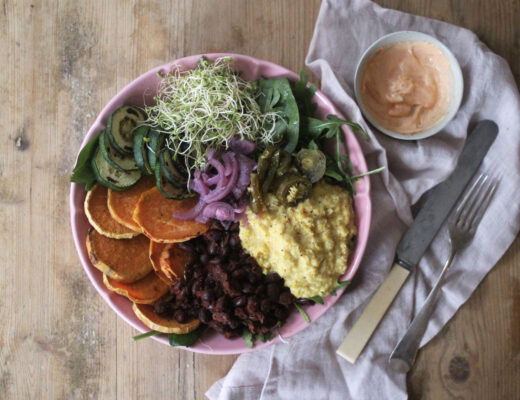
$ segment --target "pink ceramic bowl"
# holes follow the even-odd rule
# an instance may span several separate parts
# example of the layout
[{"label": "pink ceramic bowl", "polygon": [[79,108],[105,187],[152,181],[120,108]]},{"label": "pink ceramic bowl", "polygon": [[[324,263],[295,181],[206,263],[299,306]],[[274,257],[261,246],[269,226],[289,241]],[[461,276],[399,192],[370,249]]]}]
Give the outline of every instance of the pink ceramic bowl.
[{"label": "pink ceramic bowl", "polygon": [[[131,302],[125,298],[108,290],[103,283],[102,273],[95,268],[89,260],[85,244],[86,235],[90,226],[85,214],[83,206],[86,193],[83,185],[71,183],[70,206],[72,231],[76,248],[83,266],[89,278],[101,296],[116,313],[139,332],[146,332],[150,330],[133,314]],[[157,71],[167,72],[178,66],[182,69],[194,69],[201,55],[194,55],[171,62],[150,70],[133,81],[114,97],[103,109],[89,130],[82,144],[82,148],[94,134],[105,128],[108,117],[116,109],[125,103],[140,106],[151,103],[159,82]],[[351,256],[342,280],[350,280],[354,276],[363,256],[369,232],[371,216],[370,185],[366,176],[356,183],[356,193],[354,200],[358,232],[356,248]],[[229,56],[236,60],[236,69],[242,71],[242,76],[247,80],[255,80],[262,76],[267,77],[287,77],[293,81],[298,79],[298,75],[283,67],[270,62],[239,54],[205,54],[207,58],[212,61],[218,57]],[[280,342],[279,336],[266,343],[259,342],[252,348],[248,348],[242,338],[229,340],[214,332],[207,331],[194,346],[184,349],[196,352],[210,354],[237,354],[263,348],[271,344]],[[350,159],[357,173],[367,172],[365,160],[358,142],[354,135],[347,127],[343,127],[346,138]],[[286,339],[296,334],[309,326],[298,312],[294,311],[279,332],[282,337]],[[338,295],[325,297],[323,305],[317,304],[305,308],[311,320],[315,321],[335,303],[344,290],[338,290]],[[318,89],[313,100],[318,104],[317,115],[322,118],[331,113],[343,118],[334,105]],[[168,345],[167,335],[152,336],[152,338]]]}]

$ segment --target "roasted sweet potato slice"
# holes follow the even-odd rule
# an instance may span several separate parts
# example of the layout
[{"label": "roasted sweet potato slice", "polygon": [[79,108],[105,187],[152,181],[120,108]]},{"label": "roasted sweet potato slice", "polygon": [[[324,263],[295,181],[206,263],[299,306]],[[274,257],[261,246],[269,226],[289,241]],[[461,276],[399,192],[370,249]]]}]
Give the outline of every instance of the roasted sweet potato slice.
[{"label": "roasted sweet potato slice", "polygon": [[166,246],[170,244],[161,243],[150,241],[149,254],[150,260],[152,264],[154,270],[158,277],[167,284],[172,285],[175,283],[175,279],[173,279],[168,276],[162,271],[160,263],[160,259],[162,252]]},{"label": "roasted sweet potato slice", "polygon": [[115,191],[108,188],[108,203],[107,201],[108,208],[112,217],[121,224],[135,231],[141,231],[140,227],[133,219],[133,214],[141,195],[155,186],[155,179],[150,176],[143,176],[138,183],[129,189],[124,191]]},{"label": "roasted sweet potato slice", "polygon": [[151,329],[162,333],[185,334],[195,330],[200,325],[200,321],[198,319],[194,319],[186,323],[180,323],[173,319],[172,320],[164,318],[156,314],[152,306],[148,305],[133,303],[133,310],[136,315],[145,325]]},{"label": "roasted sweet potato slice", "polygon": [[169,285],[161,280],[154,271],[153,271],[144,278],[132,283],[122,283],[110,278],[104,272],[103,277],[103,282],[108,289],[128,298],[135,303],[144,304],[153,304],[168,292]]},{"label": "roasted sweet potato slice", "polygon": [[114,280],[125,283],[133,283],[143,278],[153,271],[153,268],[148,255],[149,245],[149,240],[146,236],[142,235],[129,239],[113,239],[100,234],[95,230],[91,228],[88,233],[87,238],[86,245],[90,260],[95,267]]},{"label": "roasted sweet potato slice", "polygon": [[121,224],[112,217],[107,206],[107,199],[108,195],[107,188],[97,183],[87,194],[84,205],[85,212],[90,223],[99,233],[110,238],[119,239],[128,239],[136,236],[141,232],[129,228]]},{"label": "roasted sweet potato slice", "polygon": [[155,187],[141,195],[133,215],[134,221],[140,226],[143,233],[155,242],[168,243],[182,242],[198,236],[206,232],[209,228],[209,224],[204,224],[194,221],[186,221],[175,219],[172,214],[177,211],[183,211],[192,209],[197,202],[197,198],[189,198],[181,200],[173,200],[165,198],[160,192],[158,188]]},{"label": "roasted sweet potato slice", "polygon": [[189,255],[185,251],[181,250],[177,244],[172,243],[166,245],[163,249],[160,256],[159,261],[162,272],[173,280],[177,280],[182,278],[184,274],[184,270],[187,264]]}]

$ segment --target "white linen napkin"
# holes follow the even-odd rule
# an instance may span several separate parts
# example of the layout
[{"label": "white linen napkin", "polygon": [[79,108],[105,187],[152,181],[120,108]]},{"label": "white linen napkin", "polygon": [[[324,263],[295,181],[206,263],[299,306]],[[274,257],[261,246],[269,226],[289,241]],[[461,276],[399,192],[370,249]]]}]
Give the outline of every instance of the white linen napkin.
[{"label": "white linen napkin", "polygon": [[[416,270],[407,281],[366,348],[353,366],[334,352],[358,317],[371,296],[386,276],[392,263],[398,241],[412,221],[412,206],[420,206],[423,193],[446,178],[454,168],[468,132],[480,119],[493,119],[498,125],[500,131],[480,169],[500,180],[499,187],[472,243],[458,254],[444,284],[440,298],[421,345],[431,340],[470,296],[481,281],[502,256],[518,234],[520,227],[520,96],[507,62],[489,50],[471,31],[442,22],[383,8],[367,0],[325,0],[322,4],[306,61],[307,66],[321,79],[323,90],[348,119],[361,123],[369,133],[371,142],[360,141],[370,169],[387,164],[388,170],[371,177],[373,210],[373,218],[370,236],[364,259],[352,284],[337,303],[323,316],[304,331],[290,339],[288,344],[281,343],[257,352],[241,355],[226,377],[216,382],[206,394],[211,400],[288,399],[407,399],[405,376],[390,369],[387,363],[388,356],[424,301],[448,254],[448,235],[445,223]],[[443,132],[422,141],[398,141],[371,130],[364,120],[353,98],[353,82],[355,67],[361,54],[370,44],[383,35],[399,30],[415,30],[435,36],[452,50],[462,68],[465,86],[461,109]]]}]

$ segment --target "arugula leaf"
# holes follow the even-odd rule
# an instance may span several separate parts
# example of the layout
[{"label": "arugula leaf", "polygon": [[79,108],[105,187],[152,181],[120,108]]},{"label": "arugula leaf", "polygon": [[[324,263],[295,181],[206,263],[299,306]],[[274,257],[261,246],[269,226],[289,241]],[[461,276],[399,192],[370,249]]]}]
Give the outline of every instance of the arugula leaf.
[{"label": "arugula leaf", "polygon": [[340,281],[338,285],[331,291],[330,295],[334,295],[335,296],[337,295],[336,291],[347,286],[352,282],[349,281]]},{"label": "arugula leaf", "polygon": [[[270,78],[272,79],[259,78],[258,85],[260,92],[258,99],[258,103],[262,112],[277,111],[282,115],[286,125],[282,131],[287,141],[285,148],[287,152],[291,153],[295,150],[298,143],[300,124],[300,117],[297,103],[292,91],[288,78]],[[280,131],[282,127],[276,126],[276,130]]]},{"label": "arugula leaf", "polygon": [[245,340],[246,345],[250,348],[252,348],[254,345],[254,338],[252,333],[246,328],[243,329],[241,337]]},{"label": "arugula leaf", "polygon": [[331,169],[326,169],[325,174],[327,177],[334,179],[339,182],[341,182],[343,181],[343,177],[337,172],[334,169],[330,168]]},{"label": "arugula leaf", "polygon": [[320,304],[324,304],[324,301],[322,296],[316,295],[317,296],[313,296],[309,298],[308,299]]},{"label": "arugula leaf", "polygon": [[376,169],[368,171],[364,173],[352,176],[351,178],[352,180],[356,180],[369,175],[381,172],[382,171],[387,167],[385,166],[383,166]]},{"label": "arugula leaf", "polygon": [[155,331],[153,330],[146,333],[134,336],[131,338],[135,341],[139,340],[152,336],[157,335],[162,333],[157,331]]},{"label": "arugula leaf", "polygon": [[191,332],[186,334],[168,334],[170,346],[174,347],[179,346],[184,346],[189,347],[195,343],[202,335],[206,329],[206,325],[200,325],[198,328]]},{"label": "arugula leaf", "polygon": [[86,190],[90,190],[90,189],[96,182],[96,177],[93,170],[92,171],[91,160],[97,148],[100,133],[94,137],[84,146],[80,152],[75,166],[72,172],[70,180],[72,182],[78,183],[86,185]]},{"label": "arugula leaf", "polygon": [[295,306],[300,313],[303,317],[306,322],[309,323],[311,322],[309,317],[307,313],[305,312],[301,306],[296,303],[294,303]]}]

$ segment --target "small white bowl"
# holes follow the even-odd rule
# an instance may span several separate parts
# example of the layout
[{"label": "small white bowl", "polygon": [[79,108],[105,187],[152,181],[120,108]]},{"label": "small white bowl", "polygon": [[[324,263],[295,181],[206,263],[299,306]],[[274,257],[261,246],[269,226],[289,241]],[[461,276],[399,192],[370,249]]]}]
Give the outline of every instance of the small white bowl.
[{"label": "small white bowl", "polygon": [[[463,76],[458,62],[450,50],[441,42],[433,37],[423,33],[412,31],[399,31],[383,36],[373,43],[363,54],[360,59],[356,68],[355,77],[355,95],[361,110],[370,123],[380,131],[393,138],[405,140],[417,140],[429,137],[437,133],[445,127],[454,116],[460,107],[463,93]],[[400,42],[409,42],[412,41],[425,41],[434,44],[442,51],[449,61],[452,75],[452,83],[449,102],[445,109],[443,117],[430,127],[425,130],[415,134],[407,135],[384,128],[377,123],[370,115],[365,106],[361,90],[361,82],[367,63],[377,51],[383,47]]]}]

